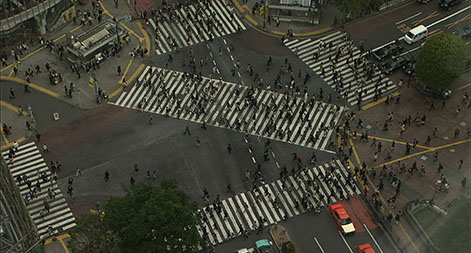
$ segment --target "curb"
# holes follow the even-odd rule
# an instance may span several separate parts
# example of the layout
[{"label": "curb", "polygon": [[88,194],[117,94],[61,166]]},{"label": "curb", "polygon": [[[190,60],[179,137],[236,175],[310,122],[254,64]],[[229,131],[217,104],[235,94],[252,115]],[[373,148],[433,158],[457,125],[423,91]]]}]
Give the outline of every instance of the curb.
[{"label": "curb", "polygon": [[[428,206],[423,203],[416,203],[416,201],[412,201],[406,204],[406,211],[405,213],[412,226],[421,236],[424,241],[425,241],[429,248],[433,252],[438,252],[440,251],[436,245],[432,242],[430,237],[418,222],[411,212],[415,211],[417,209],[429,208]],[[433,209],[431,210],[435,212]]]}]

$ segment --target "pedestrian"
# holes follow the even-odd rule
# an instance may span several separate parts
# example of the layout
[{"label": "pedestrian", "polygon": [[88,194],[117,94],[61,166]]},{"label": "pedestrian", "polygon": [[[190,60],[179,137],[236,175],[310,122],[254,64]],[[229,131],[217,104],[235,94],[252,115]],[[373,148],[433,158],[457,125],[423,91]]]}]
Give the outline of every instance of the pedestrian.
[{"label": "pedestrian", "polygon": [[191,133],[188,126],[187,127],[186,125],[185,130],[183,134],[184,135],[189,134],[187,135],[191,135]]},{"label": "pedestrian", "polygon": [[395,219],[397,225],[400,221],[402,215],[402,211],[401,210],[396,214]]},{"label": "pedestrian", "polygon": [[104,178],[105,182],[108,182],[109,180],[109,173],[107,169],[105,172]]},{"label": "pedestrian", "polygon": [[40,142],[41,134],[37,133],[36,136],[38,144]]},{"label": "pedestrian", "polygon": [[465,176],[461,182],[462,188],[466,188],[466,186],[467,180]]},{"label": "pedestrian", "polygon": [[79,168],[80,167],[76,167],[76,174],[75,172],[76,176],[77,177],[83,175]]},{"label": "pedestrian", "polygon": [[155,169],[152,174],[152,179],[154,182],[157,178],[157,175]]},{"label": "pedestrian", "polygon": [[131,186],[134,186],[135,182],[135,180],[133,176],[132,178],[131,176],[130,181]]},{"label": "pedestrian", "polygon": [[73,188],[72,184],[69,184],[67,190],[67,192],[72,199],[73,199]]},{"label": "pedestrian", "polygon": [[10,88],[10,97],[8,98],[12,99],[16,98],[13,88]]},{"label": "pedestrian", "polygon": [[135,174],[138,174],[139,170],[137,163],[136,165],[135,163],[134,168]]},{"label": "pedestrian", "polygon": [[198,148],[201,144],[201,142],[198,136],[197,135],[195,139],[196,141],[196,145]]},{"label": "pedestrian", "polygon": [[462,159],[459,161],[459,165],[458,169],[461,169],[463,165],[464,161]]},{"label": "pedestrian", "polygon": [[48,202],[46,197],[44,197],[43,200],[44,205],[44,209],[45,209],[47,213],[50,213],[50,206]]},{"label": "pedestrian", "polygon": [[460,133],[460,129],[458,128],[456,128],[454,134],[454,138],[458,137]]},{"label": "pedestrian", "polygon": [[49,153],[49,150],[47,145],[46,142],[43,146],[43,149],[44,153]]},{"label": "pedestrian", "polygon": [[376,161],[378,157],[378,153],[376,152],[375,152],[373,157],[374,159],[374,161]]},{"label": "pedestrian", "polygon": [[152,120],[153,118],[151,114],[148,115],[149,124],[152,125]]},{"label": "pedestrian", "polygon": [[231,154],[232,148],[230,144],[228,144],[227,149],[228,153]]},{"label": "pedestrian", "polygon": [[117,68],[117,75],[120,76],[121,76],[121,68],[120,64]]}]

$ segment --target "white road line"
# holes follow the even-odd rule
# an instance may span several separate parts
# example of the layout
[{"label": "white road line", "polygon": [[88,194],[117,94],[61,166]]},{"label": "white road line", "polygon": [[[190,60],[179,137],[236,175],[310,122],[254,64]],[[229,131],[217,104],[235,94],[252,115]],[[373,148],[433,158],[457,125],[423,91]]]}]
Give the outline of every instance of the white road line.
[{"label": "white road line", "polygon": [[407,54],[417,50],[421,48],[421,46],[414,48],[405,52],[400,54],[399,56],[403,56]]},{"label": "white road line", "polygon": [[420,12],[414,15],[404,19],[400,21],[396,22],[396,26],[397,25],[404,22],[409,20],[422,14],[422,12]]},{"label": "white road line", "polygon": [[343,240],[348,249],[349,249],[350,253],[353,253],[353,251],[347,242],[345,238],[341,232],[339,230],[338,232],[339,234]]},{"label": "white road line", "polygon": [[256,163],[256,161],[254,157],[252,157],[252,160],[255,165]]},{"label": "white road line", "polygon": [[365,228],[369,235],[372,239],[378,248],[380,252],[381,253],[383,253],[383,251],[380,246],[375,239],[365,224],[363,224],[364,228]]},{"label": "white road line", "polygon": [[318,241],[316,237],[314,237],[314,239],[315,241],[322,253],[326,253],[325,252],[322,247]]},{"label": "white road line", "polygon": [[448,16],[433,23],[425,27],[429,28],[437,24],[449,19],[450,18],[451,18],[471,8],[471,6],[468,6],[452,14],[448,15]]}]

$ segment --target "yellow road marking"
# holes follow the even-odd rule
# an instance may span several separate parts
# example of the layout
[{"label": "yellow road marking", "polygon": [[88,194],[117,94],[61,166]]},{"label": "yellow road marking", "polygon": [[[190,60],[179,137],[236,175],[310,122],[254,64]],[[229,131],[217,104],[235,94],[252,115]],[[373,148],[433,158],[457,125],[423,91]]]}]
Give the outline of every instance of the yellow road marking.
[{"label": "yellow road marking", "polygon": [[[5,101],[1,100],[0,99],[0,104],[1,106],[11,110],[17,113],[18,113],[18,108],[11,104]],[[28,114],[24,111],[22,112],[23,116],[27,116]]]},{"label": "yellow road marking", "polygon": [[[141,64],[136,71],[132,74],[130,78],[126,83],[128,83],[125,85],[127,85],[136,79],[138,75],[142,72],[145,66],[144,64]],[[123,89],[123,86],[120,86],[120,87],[110,94],[109,97],[110,99],[114,97],[120,93]]]},{"label": "yellow road marking", "polygon": [[[380,99],[371,103],[367,104],[363,106],[362,105],[362,110],[366,110],[371,108],[386,101],[387,99],[387,97],[384,97]],[[392,93],[393,96],[396,97],[400,94],[399,92],[396,92]]]},{"label": "yellow road marking", "polygon": [[[354,155],[357,162],[360,167],[359,169],[361,169],[361,162],[359,158],[358,154],[351,138],[349,136],[349,141],[351,146],[353,150]],[[362,186],[362,191],[365,187],[365,184],[361,181],[357,175],[358,179],[357,180]],[[354,171],[354,164],[349,160],[349,164],[352,171],[353,173]],[[368,187],[366,184],[366,188],[368,189]]]},{"label": "yellow road marking", "polygon": [[246,13],[245,18],[254,25],[256,25],[259,23],[256,21],[251,17],[247,14]]},{"label": "yellow road marking", "polygon": [[238,0],[233,0],[233,2],[238,10],[243,14],[244,12],[244,10],[240,3],[239,4]]},{"label": "yellow road marking", "polygon": [[416,153],[405,156],[376,166],[376,168],[383,167],[385,164],[385,166],[404,160],[417,156],[427,153],[433,152],[439,150],[453,146],[459,145],[465,143],[471,142],[471,139],[467,139],[460,141],[444,145],[433,148],[428,148],[430,149],[426,150]]},{"label": "yellow road marking", "polygon": [[[11,147],[14,143],[13,141],[13,143],[9,143],[5,145],[3,145],[1,146],[1,150],[5,150]],[[22,137],[18,139],[15,141],[19,144],[27,139],[25,138],[27,137]],[[2,132],[2,137],[3,135],[3,131],[1,131],[0,132]]]},{"label": "yellow road marking", "polygon": [[[383,202],[383,206],[386,206],[390,213],[395,217],[395,215],[389,207],[388,203],[385,200],[377,189],[374,183],[373,183],[367,173],[366,176],[368,182],[372,187],[372,188],[375,192],[379,192],[379,196],[382,202]],[[409,241],[413,247],[417,252],[420,252],[410,236],[401,224],[399,224],[400,227],[402,231],[406,236]],[[357,155],[356,149],[353,142],[351,138],[349,136],[349,141],[353,149],[354,154],[358,164],[359,164],[360,167],[361,165],[358,154]],[[351,167],[352,169],[353,167],[351,162],[349,159],[349,163]],[[361,183],[362,183],[361,180],[357,180]],[[369,188],[367,185],[367,189]]]},{"label": "yellow road marking", "polygon": [[129,70],[130,66],[131,66],[134,59],[134,57],[131,57],[127,66],[119,82],[121,84],[123,83],[123,79],[126,77],[127,73]]},{"label": "yellow road marking", "polygon": [[69,251],[62,238],[60,238],[58,239],[61,245],[66,253],[69,253]]},{"label": "yellow road marking", "polygon": [[[134,31],[125,25],[126,24],[121,23],[120,25],[125,28],[128,32],[132,34],[140,40],[138,41],[142,41],[144,38],[135,33]],[[103,10],[103,13],[107,15],[112,18],[118,20],[106,9],[101,1],[98,1],[98,2]]]},{"label": "yellow road marking", "polygon": [[16,82],[22,84],[27,84],[32,88],[49,95],[57,98],[61,96],[61,95],[55,92],[48,89],[42,87],[36,84],[32,83],[28,83],[24,80],[16,77],[6,76],[0,76],[0,80],[6,80]]},{"label": "yellow road marking", "polygon": [[456,21],[452,22],[448,24],[445,24],[445,28],[446,27],[449,29],[461,22],[471,19],[471,14],[467,14],[467,15],[460,19]]},{"label": "yellow road marking", "polygon": [[55,241],[56,240],[61,240],[65,239],[70,238],[70,236],[67,232],[66,234],[59,235],[55,237],[50,238],[45,241],[44,245],[47,245]]},{"label": "yellow road marking", "polygon": [[284,35],[287,34],[280,31],[274,30],[269,31],[274,34],[280,35]]},{"label": "yellow road marking", "polygon": [[2,149],[3,147],[4,146],[9,146],[10,144],[10,143],[6,137],[6,136],[3,130],[3,128],[2,126],[1,132],[3,139],[5,143],[5,145],[2,145]]},{"label": "yellow road marking", "polygon": [[150,39],[148,34],[146,30],[144,29],[142,24],[140,23],[142,22],[137,22],[139,28],[144,36],[144,38],[146,46],[147,51],[146,55],[149,55],[150,54],[151,46]]},{"label": "yellow road marking", "polygon": [[439,31],[441,31],[441,29],[437,29],[432,31],[429,33],[429,37],[430,36],[438,32]]},{"label": "yellow road marking", "polygon": [[[384,141],[392,143],[393,141],[397,144],[406,145],[406,142],[394,140],[393,139],[389,139],[376,136],[368,136],[369,139],[373,139],[376,138],[377,140]],[[425,146],[419,145],[417,145],[417,147],[424,149],[430,150],[434,148],[432,147]],[[357,135],[361,136],[364,134],[359,133]]]},{"label": "yellow road marking", "polygon": [[310,36],[317,35],[331,30],[334,28],[331,26],[327,26],[327,27],[314,31],[302,33],[294,33],[295,37],[299,37]]},{"label": "yellow road marking", "polygon": [[439,15],[440,14],[436,11],[433,12],[427,16],[421,19],[417,20],[413,22],[412,23],[416,26],[424,21],[426,21],[426,20],[434,17]]}]

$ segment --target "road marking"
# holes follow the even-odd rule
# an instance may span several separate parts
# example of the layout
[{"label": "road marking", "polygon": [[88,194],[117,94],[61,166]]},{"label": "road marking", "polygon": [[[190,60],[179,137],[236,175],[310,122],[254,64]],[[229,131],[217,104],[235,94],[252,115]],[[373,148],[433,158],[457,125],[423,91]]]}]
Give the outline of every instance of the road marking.
[{"label": "road marking", "polygon": [[353,251],[349,245],[348,244],[342,233],[339,231],[338,232],[342,238],[342,239],[347,247],[349,249],[350,253],[353,253]]},{"label": "road marking", "polygon": [[417,50],[421,48],[423,46],[419,46],[417,47],[412,49],[400,54],[399,56],[403,56],[407,54]]},{"label": "road marking", "polygon": [[454,13],[449,15],[446,17],[431,24],[425,27],[429,28],[439,23],[449,19],[471,8],[471,6],[467,6],[469,7],[466,7]]},{"label": "road marking", "polygon": [[256,161],[254,157],[252,157],[252,160],[255,165],[256,163]]},{"label": "road marking", "polygon": [[383,251],[380,246],[377,242],[376,240],[371,233],[365,224],[363,224],[363,225],[367,232],[374,242],[378,248],[380,252],[381,253],[383,253]]},{"label": "road marking", "polygon": [[[408,240],[412,246],[416,251],[418,253],[420,252],[417,246],[408,233],[404,228],[400,222],[399,225],[402,231],[406,236]],[[385,200],[382,196],[382,195],[378,190],[379,194],[378,193],[379,197],[383,204],[383,206],[386,206],[389,212],[394,215],[394,214]],[[357,160],[358,165],[362,164],[361,163],[351,138],[349,136],[349,140],[354,152],[355,156]],[[377,189],[375,184],[371,180],[369,176],[367,174],[366,176],[367,180],[369,185],[370,183],[372,188],[376,193],[377,191]],[[349,162],[351,163],[350,159]]]},{"label": "road marking", "polygon": [[258,22],[253,19],[253,18],[246,14],[245,17],[249,22],[256,26],[258,23]]},{"label": "road marking", "polygon": [[454,26],[461,22],[471,19],[471,14],[467,14],[466,16],[456,21],[452,22],[448,24],[445,24],[445,28],[446,27],[449,29]]},{"label": "road marking", "polygon": [[150,39],[148,34],[146,30],[144,29],[142,24],[140,23],[142,22],[137,22],[137,24],[142,33],[144,37],[144,39],[146,46],[147,51],[146,55],[149,55],[151,50],[151,48]]},{"label": "road marking", "polygon": [[[0,104],[1,106],[11,110],[17,113],[18,113],[18,108],[11,104],[5,101],[1,100],[0,99]],[[28,113],[27,112],[23,110],[22,115],[24,116],[28,116]]]},{"label": "road marking", "polygon": [[273,159],[274,158],[276,158],[276,156],[274,152],[272,152]]},{"label": "road marking", "polygon": [[124,80],[126,76],[128,71],[129,71],[130,67],[131,66],[134,59],[134,57],[131,57],[125,70],[121,78],[120,79],[119,84],[123,84],[123,80]]},{"label": "road marking", "polygon": [[404,19],[400,21],[396,22],[396,25],[400,25],[399,24],[409,20],[418,16],[422,14],[422,12],[420,12],[414,15]]},{"label": "road marking", "polygon": [[67,232],[66,234],[61,235],[47,239],[44,244],[44,245],[48,245],[48,244],[52,243],[57,240],[62,239],[70,238],[70,236]]},{"label": "road marking", "polygon": [[423,22],[424,21],[428,20],[429,19],[437,16],[441,14],[436,11],[435,11],[433,12],[427,16],[423,18],[412,22],[414,25],[415,26],[416,26]]},{"label": "road marking", "polygon": [[280,166],[278,162],[276,162],[276,165],[279,170],[280,168]]},{"label": "road marking", "polygon": [[[389,139],[376,136],[370,136],[369,134],[368,138],[370,139],[374,139],[375,138],[376,140],[389,142],[392,143],[393,141],[397,144],[406,145],[406,142],[401,141],[397,140]],[[420,145],[417,145],[417,147],[428,150],[435,149],[432,147],[424,146]],[[359,136],[361,136],[364,134],[358,133]]]},{"label": "road marking", "polygon": [[[9,144],[2,145],[1,148],[2,151],[7,149],[11,147],[14,143],[7,143]],[[19,144],[27,139],[25,138],[27,137],[22,137],[18,139],[15,141]],[[3,137],[3,131],[0,131],[2,134]]]},{"label": "road marking", "polygon": [[326,253],[325,252],[322,247],[318,241],[316,237],[314,237],[314,239],[315,241],[322,253]]},{"label": "road marking", "polygon": [[[131,76],[129,80],[127,80],[126,85],[127,85],[133,81],[143,70],[145,66],[144,64],[141,64],[138,68]],[[120,86],[119,88],[112,92],[109,96],[110,99],[116,96],[117,95],[124,89],[123,86]]]},{"label": "road marking", "polygon": [[22,84],[28,84],[29,86],[30,87],[39,91],[47,94],[54,97],[60,97],[61,95],[55,92],[48,89],[42,87],[36,84],[30,83],[28,83],[24,80],[16,77],[4,76],[0,76],[1,81],[2,80],[6,80],[16,82]]},{"label": "road marking", "polygon": [[[366,110],[371,108],[386,101],[387,99],[387,97],[384,97],[378,100],[363,106],[362,105],[362,110]],[[397,92],[394,92],[392,95],[395,97],[399,95],[401,93]]]}]

